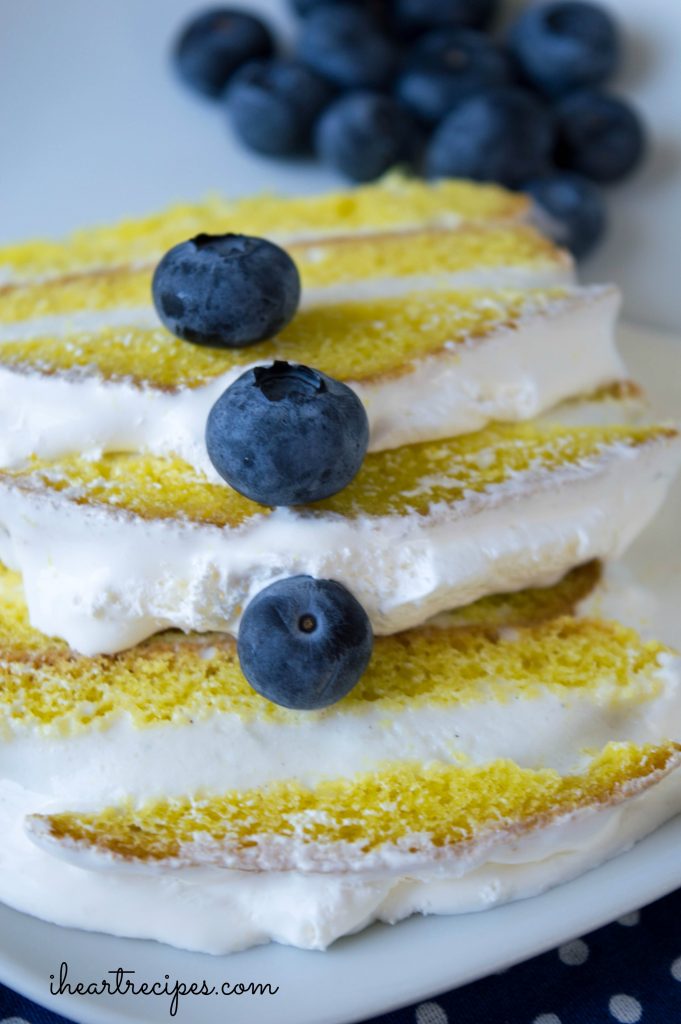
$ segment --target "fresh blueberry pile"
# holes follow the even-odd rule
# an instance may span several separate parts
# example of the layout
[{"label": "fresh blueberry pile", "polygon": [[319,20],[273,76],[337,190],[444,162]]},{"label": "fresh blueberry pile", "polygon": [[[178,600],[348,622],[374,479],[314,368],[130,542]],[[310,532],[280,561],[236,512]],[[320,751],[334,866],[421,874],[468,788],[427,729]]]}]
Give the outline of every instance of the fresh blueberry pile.
[{"label": "fresh blueberry pile", "polygon": [[621,63],[621,38],[610,14],[588,0],[553,0],[528,7],[503,34],[492,31],[500,13],[499,0],[289,0],[301,23],[292,51],[284,54],[267,25],[258,17],[236,9],[220,8],[201,13],[185,27],[176,42],[174,56],[178,71],[188,86],[223,103],[234,132],[247,147],[266,156],[283,157],[313,153],[353,181],[371,181],[397,165],[430,177],[466,177],[530,191],[545,210],[557,239],[582,257],[599,241],[607,221],[600,186],[622,180],[639,165],[645,150],[645,133],[639,116],[626,101],[603,90]]}]

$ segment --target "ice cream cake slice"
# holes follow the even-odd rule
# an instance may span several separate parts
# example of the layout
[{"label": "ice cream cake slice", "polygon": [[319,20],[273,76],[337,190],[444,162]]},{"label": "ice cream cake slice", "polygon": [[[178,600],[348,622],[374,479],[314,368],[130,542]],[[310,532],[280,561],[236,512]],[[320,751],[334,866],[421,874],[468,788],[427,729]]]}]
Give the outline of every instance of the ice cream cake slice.
[{"label": "ice cream cake slice", "polygon": [[39,280],[130,265],[155,264],[169,247],[199,232],[222,233],[226,231],[269,236],[282,243],[361,234],[400,233],[426,228],[451,229],[466,223],[521,221],[528,218],[530,207],[528,197],[493,185],[451,180],[429,183],[392,174],[379,182],[333,193],[302,197],[252,196],[234,200],[214,196],[201,202],[179,204],[155,213],[74,233],[63,241],[34,240],[0,248],[0,283],[5,284],[20,281]]},{"label": "ice cream cake slice", "polygon": [[277,338],[240,349],[200,348],[170,335],[162,326],[109,325],[93,331],[73,329],[64,335],[17,336],[0,344],[0,465],[18,465],[29,457],[56,458],[76,452],[127,451],[177,456],[217,480],[203,443],[206,421],[214,401],[248,368],[281,359],[308,365],[350,385],[363,401],[369,417],[372,451],[478,430],[489,422],[532,419],[566,398],[611,384],[625,374],[615,346],[615,320],[620,298],[614,288],[592,287],[525,291],[414,291],[398,298],[349,299],[303,310]]},{"label": "ice cream cake slice", "polygon": [[493,596],[422,628],[377,640],[369,668],[354,691],[330,709],[302,713],[275,706],[254,693],[240,673],[234,640],[224,635],[162,634],[118,655],[86,658],[30,628],[17,575],[0,572],[0,820],[6,840],[0,847],[0,897],[11,905],[62,924],[157,939],[210,952],[224,952],[271,939],[317,949],[375,919],[394,921],[415,912],[447,913],[472,910],[542,890],[618,852],[681,808],[681,677],[676,652],[616,622],[573,614],[598,581],[598,566],[586,564],[549,589]]},{"label": "ice cream cake slice", "polygon": [[[405,234],[362,235],[288,244],[286,248],[297,264],[303,288],[303,306],[316,306],[347,299],[378,299],[407,293],[420,288],[435,289],[559,287],[574,283],[574,267],[569,255],[527,224],[465,224],[453,231],[424,228]],[[156,326],[159,321],[151,304],[151,282],[156,263],[132,265],[109,267],[95,272],[58,276],[46,281],[31,281],[5,286],[0,293],[0,339],[65,333],[74,328],[84,330],[117,325]]]},{"label": "ice cream cake slice", "polygon": [[308,506],[269,508],[252,502],[225,485],[214,484],[184,462],[147,456],[111,455],[96,459],[77,457],[0,472],[0,558],[23,575],[32,623],[45,633],[60,636],[85,654],[117,651],[171,625],[186,630],[236,632],[243,608],[260,589],[277,579],[302,573],[343,583],[363,605],[377,633],[392,633],[418,624],[440,611],[469,603],[487,594],[551,583],[579,562],[618,556],[646,524],[661,503],[681,457],[678,434],[669,426],[564,426],[548,423],[491,427],[471,435],[370,454],[354,481],[334,497]]}]

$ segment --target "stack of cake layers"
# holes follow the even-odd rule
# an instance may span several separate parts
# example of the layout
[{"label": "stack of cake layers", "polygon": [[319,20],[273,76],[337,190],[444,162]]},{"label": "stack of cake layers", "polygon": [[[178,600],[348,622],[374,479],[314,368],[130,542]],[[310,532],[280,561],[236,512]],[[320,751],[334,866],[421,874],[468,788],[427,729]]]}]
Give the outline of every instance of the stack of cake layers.
[{"label": "stack of cake layers", "polygon": [[[318,949],[376,919],[395,921],[411,913],[468,910],[539,891],[615,854],[681,808],[681,674],[676,652],[596,613],[602,562],[617,558],[659,509],[681,455],[674,427],[646,423],[642,394],[627,377],[615,348],[616,289],[578,286],[570,259],[532,228],[526,199],[494,187],[455,182],[426,185],[394,178],[352,192],[302,199],[217,200],[75,235],[63,243],[34,242],[0,251],[0,611],[0,821],[0,899],[55,922],[221,953],[272,939]],[[371,450],[357,478],[334,498],[296,509],[262,507],[236,493],[216,476],[203,447],[205,420],[214,401],[244,369],[276,359],[305,363],[351,384],[367,407]],[[369,669],[349,696],[323,711],[291,711],[270,703],[251,690],[240,672],[234,637],[247,602],[272,581],[301,573],[339,580],[361,601],[377,636]],[[303,307],[279,337],[238,351],[200,348],[174,338],[158,324],[149,298],[152,269],[168,247],[198,232],[264,234],[287,247],[303,280]]]}]

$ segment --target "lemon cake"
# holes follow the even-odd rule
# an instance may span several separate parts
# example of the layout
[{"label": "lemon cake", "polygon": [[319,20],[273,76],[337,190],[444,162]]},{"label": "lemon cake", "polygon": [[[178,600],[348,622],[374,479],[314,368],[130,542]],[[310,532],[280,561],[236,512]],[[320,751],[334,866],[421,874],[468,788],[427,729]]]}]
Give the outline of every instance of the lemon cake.
[{"label": "lemon cake", "polygon": [[0,573],[0,822],[0,898],[17,908],[61,924],[159,940],[217,954],[272,939],[316,949],[377,919],[393,922],[415,912],[447,913],[473,910],[540,891],[611,856],[681,808],[681,680],[676,653],[616,622],[572,615],[598,580],[593,563],[572,572],[552,588],[489,598],[418,630],[378,639],[369,669],[353,693],[330,709],[303,713],[277,707],[253,692],[240,673],[234,641],[223,634],[187,637],[167,632],[119,655],[85,658],[30,628],[17,575]]},{"label": "lemon cake", "polygon": [[535,417],[568,397],[583,394],[623,378],[624,370],[615,348],[614,327],[619,298],[615,289],[595,287],[520,291],[420,291],[379,300],[347,300],[301,311],[278,338],[241,349],[204,349],[173,337],[161,326],[122,325],[27,337],[21,331],[0,343],[0,466],[17,465],[31,455],[52,459],[78,451],[128,451],[177,456],[217,480],[202,439],[209,410],[226,388],[245,370],[280,359],[309,365],[351,385],[363,402],[369,418],[372,451],[473,431],[492,421],[519,421]]},{"label": "lemon cake", "polygon": [[60,276],[86,273],[112,267],[154,265],[174,243],[201,232],[221,233],[226,231],[267,236],[284,244],[360,234],[404,233],[424,228],[451,229],[467,223],[518,222],[529,220],[530,202],[527,196],[494,185],[452,180],[429,183],[392,173],[379,182],[334,193],[298,197],[250,196],[237,200],[215,197],[196,203],[181,203],[153,214],[74,233],[64,241],[34,240],[0,248],[0,284],[5,285],[21,281],[47,281]]},{"label": "lemon cake", "polygon": [[96,459],[77,457],[0,471],[0,559],[23,574],[31,622],[45,633],[60,636],[86,655],[123,649],[164,628],[236,631],[243,609],[256,593],[275,580],[299,574],[338,580],[360,600],[376,633],[391,633],[414,626],[442,610],[470,603],[487,594],[551,583],[571,567],[594,558],[614,558],[622,552],[659,508],[681,456],[677,432],[669,426],[562,426],[550,423],[491,427],[471,435],[370,454],[353,482],[333,497],[308,506],[269,508],[247,499],[224,484],[213,484],[183,461],[117,453]]},{"label": "lemon cake", "polygon": [[[456,182],[426,184],[392,176],[377,184],[327,196],[208,201],[76,234],[62,242],[33,242],[0,250],[0,560],[0,854],[0,900],[56,923],[221,953],[272,940],[318,949],[377,920],[394,922],[417,912],[467,912],[541,891],[618,853],[681,809],[681,660],[675,651],[610,616],[599,560],[616,558],[654,515],[681,460],[681,442],[674,426],[644,423],[642,393],[627,377],[614,346],[617,289],[577,286],[571,259],[531,227],[528,199],[493,186]],[[332,497],[311,504],[273,508],[247,499],[216,476],[205,452],[204,427],[212,404],[244,370],[277,360],[305,364],[353,387],[368,413],[371,449],[355,479]],[[213,350],[179,341],[160,326],[149,297],[154,265],[170,246],[202,232],[266,235],[288,249],[300,271],[304,300],[294,320],[272,339],[241,350]],[[342,592],[357,605],[368,640],[363,674],[322,710],[291,710],[260,696],[241,656],[249,615],[269,584],[303,574]]]},{"label": "lemon cake", "polygon": [[[286,248],[298,267],[304,292],[303,307],[313,307],[348,298],[382,298],[406,293],[425,285],[440,289],[524,287],[554,287],[575,283],[574,265],[568,253],[553,244],[529,224],[465,224],[454,230],[423,228],[406,234],[360,235],[287,244]],[[151,284],[155,263],[138,266],[114,266],[87,273],[62,275],[46,280],[16,282],[2,287],[2,314],[0,318],[3,339],[23,326],[25,334],[62,333],[70,327],[90,329],[104,323],[158,323],[150,303]]]},{"label": "lemon cake", "polygon": [[[128,451],[177,456],[216,479],[202,440],[207,415],[216,399],[245,370],[277,358],[307,364],[351,385],[369,414],[372,450],[473,431],[492,421],[528,420],[570,396],[587,393],[626,375],[615,348],[614,327],[620,298],[614,287],[577,287],[570,258],[526,223],[468,220],[455,228],[425,227],[405,233],[366,234],[352,221],[353,234],[288,245],[303,279],[303,308],[279,337],[242,349],[200,348],[173,336],[160,324],[150,299],[153,264],[103,265],[99,270],[17,282],[0,289],[0,465],[15,465],[31,455],[51,459],[75,452]],[[423,202],[436,202],[441,186],[414,186]],[[92,231],[93,251],[104,244],[102,229]],[[168,231],[184,222],[169,215]]]}]

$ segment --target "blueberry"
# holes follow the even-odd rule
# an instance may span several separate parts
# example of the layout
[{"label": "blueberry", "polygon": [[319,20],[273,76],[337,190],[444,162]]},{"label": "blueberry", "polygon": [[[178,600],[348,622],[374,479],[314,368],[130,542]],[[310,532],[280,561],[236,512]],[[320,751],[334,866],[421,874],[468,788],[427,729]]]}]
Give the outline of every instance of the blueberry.
[{"label": "blueberry", "polygon": [[507,83],[511,77],[508,58],[487,36],[472,30],[449,29],[427,34],[417,41],[409,55],[406,67],[396,83],[396,94],[400,100],[425,122],[438,122],[463,98],[477,92]]},{"label": "blueberry", "polygon": [[[294,13],[300,17],[305,17],[317,10],[324,7],[340,3],[342,0],[290,0],[290,5]],[[354,0],[349,0],[347,6],[359,6],[359,3]]]},{"label": "blueberry", "polygon": [[619,41],[616,26],[609,14],[597,5],[579,0],[556,0],[556,2],[531,7],[523,12],[509,33],[508,45],[526,79],[541,91],[550,96],[560,96],[579,87],[601,83],[614,72],[619,58]]},{"label": "blueberry", "polygon": [[388,87],[397,69],[398,53],[393,44],[379,32],[371,15],[360,7],[333,5],[315,10],[303,21],[298,42],[298,57],[319,74],[341,89],[379,89]]},{"label": "blueberry", "polygon": [[300,575],[277,581],[259,592],[246,608],[240,626],[237,648],[242,671],[252,687],[265,698],[281,706],[303,710],[320,709],[338,702],[352,690],[366,669],[371,658],[373,638],[370,622],[362,606],[343,585],[335,581]]},{"label": "blueberry", "polygon": [[266,58],[273,54],[275,47],[272,35],[262,20],[240,10],[228,8],[215,8],[206,11],[192,19],[184,28],[175,45],[174,58],[178,73],[190,87],[209,97],[216,97],[220,95],[232,74],[245,62],[258,58]]},{"label": "blueberry", "polygon": [[341,6],[359,8],[369,12],[378,19],[383,13],[387,0],[290,0],[290,5],[295,13],[300,17],[306,17],[312,13],[324,7],[335,6]]},{"label": "blueberry", "polygon": [[418,130],[409,111],[391,97],[376,93],[358,92],[342,97],[330,105],[322,116],[316,128],[315,141],[317,152],[324,161],[351,179],[357,181],[369,181],[375,179],[394,166],[412,161],[418,142]]},{"label": "blueberry", "polygon": [[397,27],[403,32],[409,35],[440,28],[484,28],[495,15],[498,5],[498,0],[394,0],[394,17]]},{"label": "blueberry", "polygon": [[210,411],[206,429],[206,443],[208,454],[215,469],[233,488],[256,502],[272,506],[305,504],[329,497],[347,486],[360,469],[368,446],[369,430],[366,412],[357,395],[346,385],[306,366],[276,360],[272,366],[260,366],[247,370],[222,394]]},{"label": "blueberry", "polygon": [[333,94],[332,86],[302,63],[286,59],[273,60],[251,62],[235,73],[227,89],[226,100],[228,113],[234,130],[243,143],[253,150],[267,155],[285,156],[303,152],[310,148],[313,125]]},{"label": "blueberry", "polygon": [[557,172],[529,182],[526,186],[540,208],[548,217],[546,229],[556,242],[570,249],[575,257],[581,258],[588,254],[600,240],[606,228],[606,211],[600,190],[588,180],[568,172]]},{"label": "blueberry", "polygon": [[556,159],[560,165],[574,170],[600,183],[615,182],[627,176],[642,159],[645,149],[645,136],[642,122],[632,107],[619,98],[594,90],[583,90],[565,98],[556,108],[556,122],[557,136]]},{"label": "blueberry", "polygon": [[294,13],[300,17],[306,17],[311,13],[321,8],[338,2],[338,0],[290,0],[290,5]]},{"label": "blueberry", "polygon": [[534,96],[519,88],[500,88],[462,100],[441,123],[433,135],[426,154],[426,170],[429,177],[457,177],[494,181],[510,187],[518,187],[527,179],[543,173],[547,165],[553,138],[552,117]]},{"label": "blueberry", "polygon": [[273,336],[293,318],[300,300],[300,278],[294,262],[284,250],[264,239],[235,234],[215,235],[201,234],[168,250],[157,267],[152,282],[153,301],[162,323],[177,337],[199,344],[229,348],[242,347]]}]

